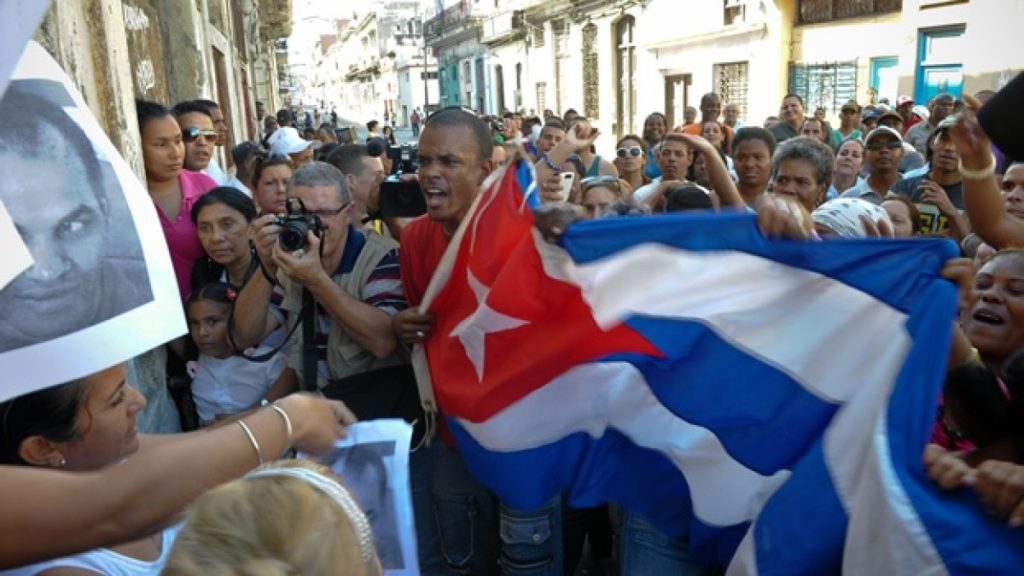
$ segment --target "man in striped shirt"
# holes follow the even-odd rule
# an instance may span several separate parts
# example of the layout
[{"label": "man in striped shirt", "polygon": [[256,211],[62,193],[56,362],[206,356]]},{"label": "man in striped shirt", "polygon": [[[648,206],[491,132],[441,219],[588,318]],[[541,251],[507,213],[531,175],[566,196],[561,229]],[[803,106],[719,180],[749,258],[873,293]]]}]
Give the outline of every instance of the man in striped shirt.
[{"label": "man in striped shirt", "polygon": [[[299,322],[303,312],[302,291],[307,289],[314,298],[318,369],[316,384],[306,383],[305,387],[328,390],[335,381],[389,367],[408,364],[407,355],[390,329],[390,317],[406,307],[398,267],[398,247],[394,241],[357,230],[353,223],[357,210],[341,172],[327,163],[315,162],[296,171],[288,185],[288,196],[301,199],[307,214],[316,216],[323,225],[322,238],[310,231],[305,246],[289,253],[278,241],[282,229],[270,215],[254,220],[254,239],[264,270],[245,286],[236,305],[235,316],[236,339],[241,343],[251,342],[262,329],[263,312],[272,295],[271,281],[278,282],[286,289],[282,306],[289,314],[291,323]],[[302,330],[295,330],[292,335],[289,363],[304,382]],[[362,418],[381,415],[357,415]]]}]

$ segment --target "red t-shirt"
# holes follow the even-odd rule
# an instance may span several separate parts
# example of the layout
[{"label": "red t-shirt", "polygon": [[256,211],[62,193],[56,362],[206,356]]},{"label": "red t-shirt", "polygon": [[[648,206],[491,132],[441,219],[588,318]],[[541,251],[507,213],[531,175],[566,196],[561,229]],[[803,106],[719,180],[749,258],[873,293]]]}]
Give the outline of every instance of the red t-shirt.
[{"label": "red t-shirt", "polygon": [[[418,306],[422,300],[433,274],[440,262],[450,240],[444,232],[443,224],[432,220],[425,214],[408,223],[401,231],[401,246],[399,251],[400,273],[407,303],[410,308]],[[458,449],[444,418],[439,418],[438,435],[449,448]]]},{"label": "red t-shirt", "polygon": [[418,306],[422,299],[432,276],[449,244],[449,240],[444,231],[443,224],[430,219],[428,215],[422,215],[408,223],[401,231],[401,248],[399,252],[400,266],[400,273],[407,303],[411,307]]}]

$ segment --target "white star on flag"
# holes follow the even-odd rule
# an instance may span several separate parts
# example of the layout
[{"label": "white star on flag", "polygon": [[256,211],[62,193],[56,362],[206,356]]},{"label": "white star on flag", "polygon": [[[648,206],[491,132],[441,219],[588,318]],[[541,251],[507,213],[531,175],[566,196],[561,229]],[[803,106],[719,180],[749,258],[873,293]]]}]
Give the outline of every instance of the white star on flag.
[{"label": "white star on flag", "polygon": [[477,299],[479,306],[474,312],[461,321],[449,335],[458,337],[468,358],[474,366],[479,382],[483,380],[485,352],[485,335],[520,327],[529,322],[503,314],[493,309],[485,302],[490,288],[483,285],[467,268],[467,278],[469,285]]}]

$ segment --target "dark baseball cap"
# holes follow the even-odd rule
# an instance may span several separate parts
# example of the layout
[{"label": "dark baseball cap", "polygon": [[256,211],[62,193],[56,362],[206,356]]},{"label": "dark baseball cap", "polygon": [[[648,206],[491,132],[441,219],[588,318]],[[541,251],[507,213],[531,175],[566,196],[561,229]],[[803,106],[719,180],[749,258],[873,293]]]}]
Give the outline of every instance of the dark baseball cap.
[{"label": "dark baseball cap", "polygon": [[673,212],[714,209],[709,191],[697,185],[691,184],[686,185],[679,186],[669,191],[666,195],[666,212]]},{"label": "dark baseball cap", "polygon": [[895,119],[902,123],[904,122],[903,117],[897,112],[893,110],[886,110],[877,116],[880,123],[884,119],[890,117]]},{"label": "dark baseball cap", "polygon": [[243,141],[234,147],[231,152],[233,160],[236,165],[242,165],[256,151],[261,150],[261,146],[257,143],[252,141]]}]

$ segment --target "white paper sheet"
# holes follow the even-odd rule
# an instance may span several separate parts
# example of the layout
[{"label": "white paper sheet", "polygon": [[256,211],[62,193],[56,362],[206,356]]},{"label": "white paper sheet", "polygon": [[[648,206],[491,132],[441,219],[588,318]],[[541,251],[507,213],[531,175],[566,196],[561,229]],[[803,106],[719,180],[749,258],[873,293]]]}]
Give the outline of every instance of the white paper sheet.
[{"label": "white paper sheet", "polygon": [[[0,375],[0,401],[93,373],[142,353],[186,332],[186,326],[169,254],[153,204],[145,188],[111,144],[73,84],[47,52],[35,42],[29,42],[0,103],[0,113],[5,117],[29,120],[0,122],[0,161],[6,168],[5,178],[0,181],[0,196],[35,263],[0,289]],[[18,245],[4,242],[0,247],[5,256]]]},{"label": "white paper sheet", "polygon": [[409,480],[409,451],[413,428],[401,419],[382,419],[360,422],[348,427],[348,438],[338,442],[334,450],[315,459],[331,468],[353,494],[368,517],[373,531],[378,554],[387,576],[413,576],[419,574],[414,521]]},{"label": "white paper sheet", "polygon": [[49,0],[0,0],[0,96],[2,96],[11,75],[26,44],[33,36],[40,24],[50,4]]}]

